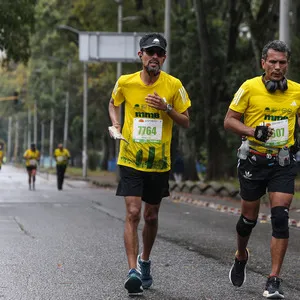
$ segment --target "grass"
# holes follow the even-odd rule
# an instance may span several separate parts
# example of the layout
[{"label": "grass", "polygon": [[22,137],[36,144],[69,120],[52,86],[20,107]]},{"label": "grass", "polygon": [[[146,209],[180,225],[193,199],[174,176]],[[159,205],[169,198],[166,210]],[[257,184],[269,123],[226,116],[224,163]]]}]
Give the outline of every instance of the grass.
[{"label": "grass", "polygon": [[[102,170],[99,169],[95,170],[87,170],[87,176],[90,177],[100,177],[102,178],[115,176],[117,175],[113,172],[104,171]],[[66,171],[66,175],[72,177],[82,177],[82,168],[72,167],[69,166]],[[294,200],[292,201],[299,201],[300,203],[300,175],[299,178],[296,178],[295,183],[295,189]],[[239,183],[237,177],[236,178],[229,180],[230,181],[224,179],[219,181],[221,184],[229,182],[237,188],[239,188]],[[50,174],[55,174],[56,172],[56,168],[42,168],[41,166],[40,171],[43,172],[47,172]],[[263,197],[261,202],[268,202],[268,201],[267,197]],[[18,164],[14,166],[16,166],[22,168],[24,167],[24,164]]]},{"label": "grass", "polygon": [[[113,172],[110,172],[97,169],[98,170],[89,170],[88,168],[87,172],[87,176],[90,177],[98,177],[112,176],[116,173]],[[71,167],[69,166],[66,171],[66,175],[74,177],[81,177],[82,175],[82,168],[75,167]],[[46,168],[40,167],[40,171],[43,172],[47,172],[50,174],[55,174],[56,172],[56,168]]]}]

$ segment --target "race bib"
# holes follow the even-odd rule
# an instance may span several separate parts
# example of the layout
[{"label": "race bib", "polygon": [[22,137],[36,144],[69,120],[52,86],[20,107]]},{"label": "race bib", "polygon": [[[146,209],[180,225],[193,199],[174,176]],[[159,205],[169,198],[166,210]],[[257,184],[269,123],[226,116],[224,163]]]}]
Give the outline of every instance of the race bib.
[{"label": "race bib", "polygon": [[30,159],[29,161],[29,165],[32,166],[36,166],[37,162],[36,159]]},{"label": "race bib", "polygon": [[288,143],[288,137],[289,133],[288,128],[288,119],[284,119],[284,120],[270,122],[270,127],[274,129],[274,132],[272,136],[268,140],[265,144],[268,145],[272,146],[285,145]]},{"label": "race bib", "polygon": [[58,156],[57,159],[58,162],[61,162],[65,160],[65,157],[63,156]]},{"label": "race bib", "polygon": [[162,135],[162,129],[163,121],[160,119],[137,118],[136,118],[134,118],[133,127],[133,139],[135,142],[144,143],[161,143]]}]

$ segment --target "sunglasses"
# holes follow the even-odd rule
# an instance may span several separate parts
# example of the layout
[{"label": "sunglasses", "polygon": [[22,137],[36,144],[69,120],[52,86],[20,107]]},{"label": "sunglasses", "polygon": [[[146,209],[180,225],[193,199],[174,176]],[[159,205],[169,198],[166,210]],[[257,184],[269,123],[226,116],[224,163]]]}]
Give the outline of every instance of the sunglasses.
[{"label": "sunglasses", "polygon": [[148,56],[154,56],[152,55],[157,54],[158,57],[164,57],[166,53],[163,49],[159,48],[150,48],[146,49],[143,49],[144,53],[145,51]]}]

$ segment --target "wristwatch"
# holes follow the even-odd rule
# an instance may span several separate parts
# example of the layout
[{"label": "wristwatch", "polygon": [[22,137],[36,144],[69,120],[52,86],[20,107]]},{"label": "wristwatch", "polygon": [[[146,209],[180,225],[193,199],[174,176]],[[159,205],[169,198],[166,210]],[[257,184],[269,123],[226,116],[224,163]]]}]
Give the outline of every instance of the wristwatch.
[{"label": "wristwatch", "polygon": [[171,112],[173,108],[171,104],[167,104],[165,111],[167,113]]}]

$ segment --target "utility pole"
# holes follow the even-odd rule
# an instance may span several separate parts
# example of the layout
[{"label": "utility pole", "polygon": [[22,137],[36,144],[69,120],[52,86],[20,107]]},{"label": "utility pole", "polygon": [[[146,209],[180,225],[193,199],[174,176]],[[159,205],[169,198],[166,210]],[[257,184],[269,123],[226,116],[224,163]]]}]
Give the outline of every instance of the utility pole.
[{"label": "utility pole", "polygon": [[68,66],[68,82],[66,94],[65,107],[65,113],[64,128],[64,132],[63,147],[65,148],[67,147],[68,135],[68,131],[69,113],[69,107],[70,89],[70,76],[71,66],[71,62],[69,59]]},{"label": "utility pole", "polygon": [[31,142],[31,124],[32,126],[31,119],[31,112],[29,107],[28,110],[28,121],[27,136],[27,148],[30,148]]},{"label": "utility pole", "polygon": [[[115,1],[118,5],[118,31],[116,32],[121,33],[122,33],[123,17],[123,0],[115,0]],[[119,115],[120,120],[119,120],[122,127],[124,123],[124,111],[125,109],[124,104],[123,102],[120,106],[120,117]],[[118,80],[122,73],[122,62],[117,62],[117,70],[116,79]],[[120,145],[120,141],[116,139],[115,144],[115,156],[117,160],[117,158],[119,154]],[[116,172],[117,176],[117,177],[118,182],[120,178],[119,169],[117,166]]]},{"label": "utility pole", "polygon": [[84,89],[83,102],[83,148],[82,157],[83,171],[82,175],[85,179],[87,176],[87,158],[88,160],[87,153],[87,101],[88,95],[87,88],[88,90],[87,79],[87,75],[88,77],[87,70],[87,64],[85,61],[83,64],[84,69],[83,76]]},{"label": "utility pole", "polygon": [[164,36],[167,42],[167,58],[164,63],[163,68],[166,73],[169,73],[170,71],[170,51],[171,47],[170,42],[170,28],[171,10],[171,0],[165,0],[165,10],[164,29]]},{"label": "utility pole", "polygon": [[[44,121],[42,121],[41,124],[41,154],[44,158],[44,148],[45,132],[45,128]],[[44,166],[44,159],[42,162],[42,166]]]},{"label": "utility pole", "polygon": [[37,146],[37,102],[35,97],[34,104],[34,142]]},{"label": "utility pole", "polygon": [[19,122],[18,113],[16,114],[15,127],[15,137],[14,154],[14,162],[16,165],[18,157],[19,141]]},{"label": "utility pole", "polygon": [[[118,33],[122,33],[122,27],[123,11],[123,0],[119,0],[117,1],[118,5]],[[117,62],[117,79],[121,76],[122,72],[122,62]]]},{"label": "utility pole", "polygon": [[289,47],[290,45],[290,25],[289,18],[290,4],[290,0],[280,0],[280,9],[279,28],[279,38],[280,40],[285,42]]},{"label": "utility pole", "polygon": [[12,118],[10,115],[8,118],[8,134],[7,149],[6,158],[7,156],[7,161],[10,162],[11,160],[11,143],[12,127]]},{"label": "utility pole", "polygon": [[[84,87],[83,96],[83,140],[82,159],[82,163],[83,167],[82,172],[83,177],[86,178],[87,176],[87,158],[88,160],[87,153],[87,112],[88,98],[88,94],[87,75],[88,77],[87,70],[87,62],[83,62],[83,70],[84,68],[83,77],[83,82]],[[80,31],[70,26],[64,25],[60,25],[56,28],[61,29],[63,29],[68,30],[74,33],[79,37]]]},{"label": "utility pole", "polygon": [[50,136],[49,149],[50,167],[51,169],[52,167],[53,154],[53,150],[54,132],[54,108],[53,108],[55,101],[55,77],[53,77],[52,80],[52,99],[51,112],[50,129]]},{"label": "utility pole", "polygon": [[24,133],[23,134],[23,149],[28,149],[28,128],[25,126],[23,126]]}]

